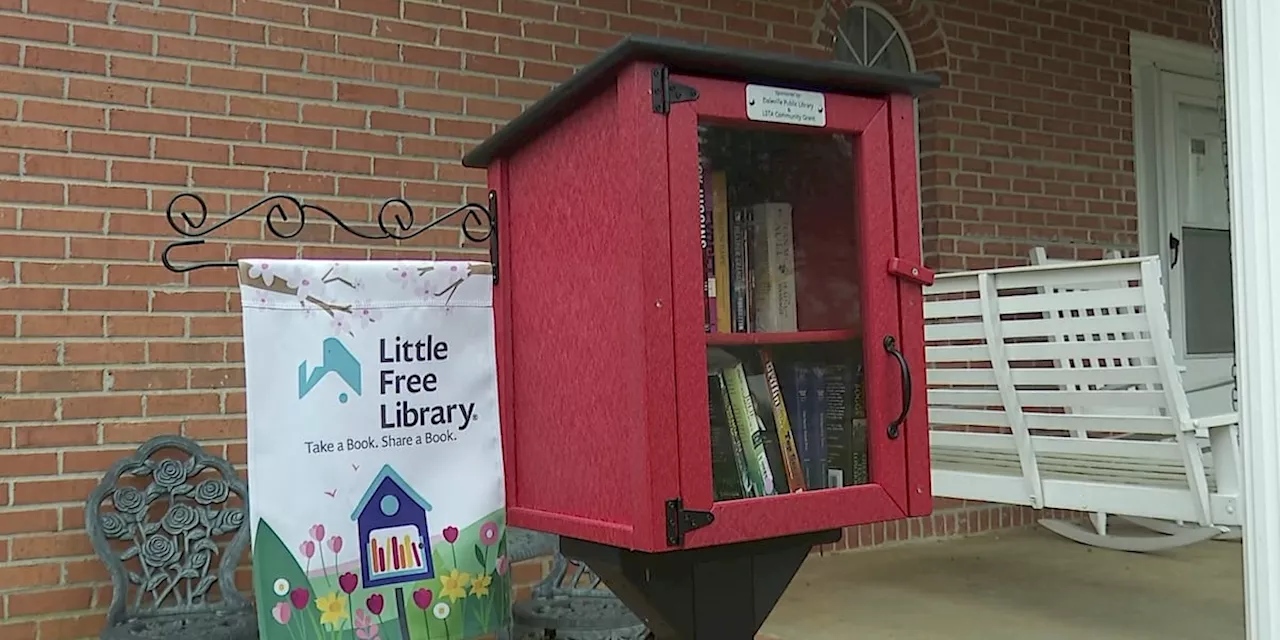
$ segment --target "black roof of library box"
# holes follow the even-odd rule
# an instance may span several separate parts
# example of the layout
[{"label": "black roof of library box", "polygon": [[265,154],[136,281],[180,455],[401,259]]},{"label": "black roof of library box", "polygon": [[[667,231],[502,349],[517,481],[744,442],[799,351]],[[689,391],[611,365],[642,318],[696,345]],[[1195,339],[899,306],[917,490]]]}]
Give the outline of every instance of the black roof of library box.
[{"label": "black roof of library box", "polygon": [[623,39],[548,93],[463,157],[462,165],[474,168],[483,168],[537,137],[559,117],[576,107],[585,98],[608,84],[624,66],[640,60],[667,65],[669,72],[771,84],[781,87],[866,95],[883,95],[893,93],[917,94],[940,86],[940,78],[931,74],[893,72],[840,61],[827,61],[796,56],[690,43],[669,39],[632,35]]}]

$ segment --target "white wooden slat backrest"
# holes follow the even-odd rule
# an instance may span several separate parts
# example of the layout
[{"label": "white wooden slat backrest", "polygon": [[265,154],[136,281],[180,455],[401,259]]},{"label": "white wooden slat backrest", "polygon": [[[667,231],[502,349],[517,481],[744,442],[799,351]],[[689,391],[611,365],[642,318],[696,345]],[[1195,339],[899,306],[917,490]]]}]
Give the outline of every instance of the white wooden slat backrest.
[{"label": "white wooden slat backrest", "polygon": [[[1089,406],[1068,406],[1062,408],[1069,413],[1082,413],[1087,414],[1110,413],[1130,415],[1160,415],[1164,402],[1163,397],[1152,395],[1152,403],[1145,406],[1131,404],[1118,406],[1093,405]],[[1056,317],[1061,318],[1068,314],[1086,313],[1096,315],[1106,315],[1132,313],[1133,308],[1094,308],[1096,309],[1062,310],[1046,312],[1046,317]],[[1049,258],[1044,247],[1037,246],[1030,251],[1032,265],[1076,263],[1080,261]],[[1081,334],[1070,335],[1064,334],[1053,338],[1065,342],[1087,342],[1102,339],[1114,339],[1114,336],[1094,334],[1087,335]],[[1057,362],[1057,366],[1067,368],[1083,368],[1095,366],[1089,358],[1066,358]],[[1115,389],[1108,385],[1096,385],[1083,381],[1079,384],[1063,386],[1064,390],[1084,391],[1099,387]],[[1041,291],[1045,293],[1065,292],[1085,289],[1066,287],[1041,287]],[[1111,250],[1104,253],[1103,259],[1112,260],[1121,258],[1119,251]],[[1151,390],[1160,389],[1157,383],[1133,387],[1133,390]],[[1076,432],[1076,436],[1085,437],[1086,432]],[[1128,339],[1134,336],[1123,336]]]},{"label": "white wooden slat backrest", "polygon": [[[1141,257],[939,274],[934,284],[926,290],[926,356],[931,420],[938,428],[971,427],[1017,436],[1012,422],[1023,421],[1023,437],[1044,431],[1047,435],[1084,432],[1174,435],[1192,428],[1169,338],[1157,257]],[[1158,407],[1156,415],[1125,415],[1116,409]],[[1063,342],[1059,335],[1092,336],[1092,340]],[[1088,310],[1125,309],[1131,313],[1095,314]],[[998,382],[1007,375],[1009,388],[1002,390]],[[1058,366],[1064,360],[1077,366]]]}]

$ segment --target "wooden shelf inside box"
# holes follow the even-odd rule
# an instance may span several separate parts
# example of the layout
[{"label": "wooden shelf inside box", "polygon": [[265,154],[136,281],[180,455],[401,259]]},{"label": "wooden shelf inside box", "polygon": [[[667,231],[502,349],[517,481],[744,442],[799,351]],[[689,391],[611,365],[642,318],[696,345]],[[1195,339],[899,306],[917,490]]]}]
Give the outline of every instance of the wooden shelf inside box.
[{"label": "wooden shelf inside box", "polygon": [[859,338],[861,334],[859,329],[848,329],[791,332],[756,332],[734,333],[716,332],[707,334],[707,344],[713,346],[755,345],[790,344],[842,342]]}]

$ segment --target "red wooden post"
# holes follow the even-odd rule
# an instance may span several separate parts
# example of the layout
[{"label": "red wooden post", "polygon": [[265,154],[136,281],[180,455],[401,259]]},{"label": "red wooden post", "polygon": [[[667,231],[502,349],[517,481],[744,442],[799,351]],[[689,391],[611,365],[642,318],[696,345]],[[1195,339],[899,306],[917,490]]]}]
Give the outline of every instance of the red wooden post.
[{"label": "red wooden post", "polygon": [[938,85],[932,76],[890,74],[853,65],[631,37],[602,55],[463,158],[465,165],[489,169],[489,186],[497,192],[501,279],[497,285],[498,366],[509,525],[560,534],[564,552],[586,560],[664,638],[750,638],[814,544],[837,540],[843,527],[925,514],[931,509],[923,346],[922,289],[933,277],[921,264],[912,93]]}]

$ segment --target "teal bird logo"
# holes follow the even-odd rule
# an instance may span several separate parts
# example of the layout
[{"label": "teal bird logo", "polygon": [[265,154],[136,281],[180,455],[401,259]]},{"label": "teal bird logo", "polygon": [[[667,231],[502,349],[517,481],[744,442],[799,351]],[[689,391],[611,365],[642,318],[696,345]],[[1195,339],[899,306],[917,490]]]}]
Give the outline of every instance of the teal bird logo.
[{"label": "teal bird logo", "polygon": [[[333,373],[339,376],[357,395],[361,394],[361,364],[337,338],[330,337],[324,340],[322,363],[307,373],[307,361],[301,361],[298,370],[298,391],[300,400],[327,375]],[[341,393],[338,401],[345,403],[348,398],[346,393]]]}]

